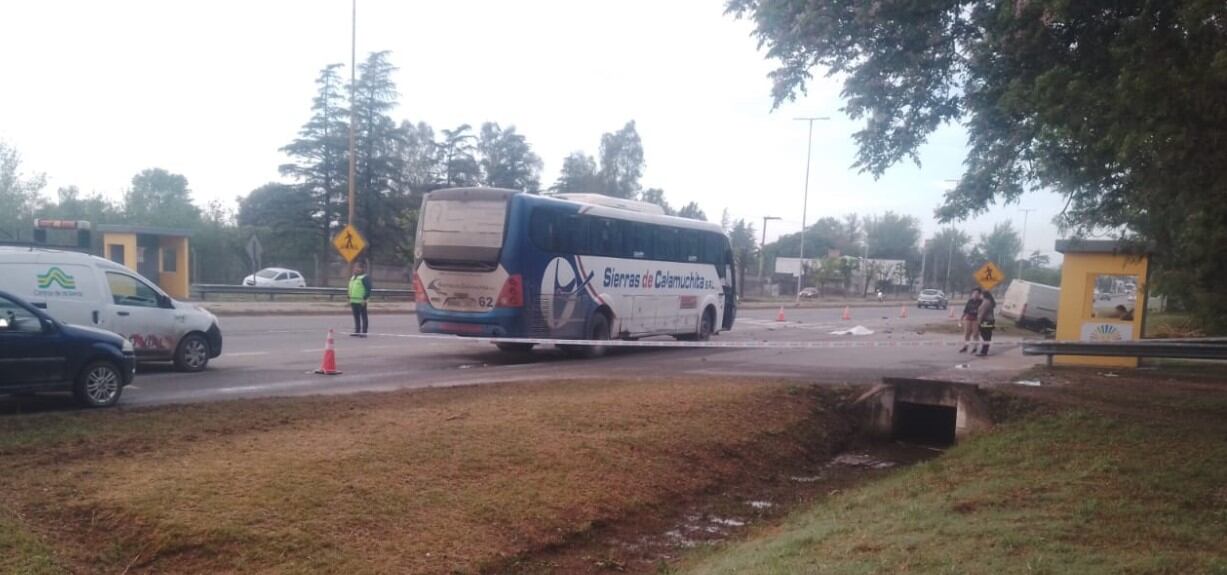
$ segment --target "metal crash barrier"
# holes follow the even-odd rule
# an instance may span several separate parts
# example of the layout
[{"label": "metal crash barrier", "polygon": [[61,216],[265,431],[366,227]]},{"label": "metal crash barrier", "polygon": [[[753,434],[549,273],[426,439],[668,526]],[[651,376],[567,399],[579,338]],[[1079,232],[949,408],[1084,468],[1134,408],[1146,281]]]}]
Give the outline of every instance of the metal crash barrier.
[{"label": "metal crash barrier", "polygon": [[1047,355],[1047,365],[1052,366],[1054,356],[1059,355],[1113,357],[1139,357],[1181,359],[1227,360],[1227,338],[1199,338],[1187,339],[1142,340],[1115,342],[1073,342],[1051,341],[1025,341],[1022,347],[1024,355]]},{"label": "metal crash barrier", "polygon": [[[297,296],[308,295],[320,297],[327,296],[329,301],[333,301],[338,297],[344,298],[348,295],[345,287],[280,287],[250,286],[219,284],[193,284],[190,291],[194,297],[202,301],[207,301],[209,295],[244,295],[265,296],[271,301],[278,296]],[[413,289],[377,289],[372,290],[372,299],[396,300],[412,301],[414,296]]]}]

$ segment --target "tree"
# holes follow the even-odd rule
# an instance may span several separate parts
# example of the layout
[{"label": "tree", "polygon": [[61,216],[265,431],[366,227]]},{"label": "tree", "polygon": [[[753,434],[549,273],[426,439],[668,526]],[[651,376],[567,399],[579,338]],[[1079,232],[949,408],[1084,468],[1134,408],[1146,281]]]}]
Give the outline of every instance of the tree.
[{"label": "tree", "polygon": [[[314,224],[321,264],[316,271],[316,284],[328,286],[327,266],[332,250],[330,243],[335,224],[340,220],[339,211],[347,201],[348,163],[348,112],[344,84],[339,74],[344,67],[340,64],[332,64],[325,67],[316,79],[317,93],[313,100],[311,117],[301,128],[296,139],[280,150],[292,159],[278,168],[281,174],[294,180],[305,193],[302,200],[312,208],[310,216]],[[266,225],[260,222],[252,222],[246,225]]]},{"label": "tree", "polygon": [[1017,259],[1022,250],[1021,238],[1008,220],[995,225],[991,233],[987,234],[981,234],[977,250],[980,256],[985,260],[994,262],[1008,272],[1012,270]]},{"label": "tree", "polygon": [[442,148],[435,140],[435,133],[432,127],[425,122],[412,123],[404,120],[399,127],[403,138],[400,154],[403,169],[402,180],[412,194],[420,195],[444,186],[446,177],[445,162],[442,155]]},{"label": "tree", "polygon": [[451,130],[446,129],[442,130],[443,140],[439,143],[445,171],[445,182],[448,187],[459,186],[475,186],[481,182],[481,168],[476,156],[476,137],[472,132],[472,127],[468,124],[463,124]]},{"label": "tree", "polygon": [[[891,259],[904,261],[903,277],[911,284],[919,273],[921,260],[918,246],[921,234],[918,220],[912,216],[896,214],[890,210],[877,217],[871,216],[865,219],[864,224],[868,256],[872,259]],[[885,279],[890,279],[891,274],[897,275],[897,270],[881,270],[888,275]]]},{"label": "tree", "polygon": [[604,134],[601,138],[599,155],[600,159],[599,177],[606,195],[620,198],[635,199],[640,193],[640,181],[644,168],[644,154],[640,137],[636,129],[635,123],[633,119],[626,123],[623,128],[616,132]]},{"label": "tree", "polygon": [[142,171],[133,177],[131,188],[125,193],[123,208],[124,217],[129,224],[189,228],[198,224],[201,219],[201,211],[192,201],[187,179],[182,175],[172,173],[160,168],[153,168]]},{"label": "tree", "polygon": [[972,240],[968,234],[954,227],[947,227],[941,229],[928,243],[928,257],[926,269],[926,278],[922,280],[922,287],[940,287],[946,292],[965,291],[972,287],[972,277],[973,269],[967,249]]},{"label": "tree", "polygon": [[699,207],[697,203],[692,201],[683,206],[676,214],[680,217],[703,221],[707,221],[707,218],[703,210]]},{"label": "tree", "polygon": [[[850,214],[841,220],[829,217],[820,219],[805,229],[805,253],[807,257],[820,258],[827,257],[830,252],[837,252],[841,255],[861,254],[861,246],[857,240],[859,226],[856,214]],[[802,233],[781,235],[774,243],[764,247],[763,254],[766,259],[764,263],[766,268],[772,270],[776,257],[798,257]],[[858,229],[849,229],[850,224]]]},{"label": "tree", "polygon": [[665,199],[663,190],[659,188],[650,188],[641,192],[640,200],[649,203],[655,204],[661,207],[666,215],[676,215],[677,213]]},{"label": "tree", "polygon": [[77,220],[89,221],[94,224],[117,223],[122,216],[119,208],[100,194],[96,193],[82,198],[79,190],[76,186],[58,187],[56,194],[57,200],[53,202],[48,202],[39,208],[37,215],[42,218]]},{"label": "tree", "polygon": [[488,186],[525,191],[534,194],[540,192],[540,173],[543,165],[539,156],[533,152],[525,137],[517,132],[513,125],[503,130],[497,123],[487,122],[482,125],[477,144],[477,150],[481,157],[480,164],[484,184]]},{"label": "tree", "polygon": [[736,264],[737,285],[745,286],[745,276],[747,267],[756,261],[757,250],[756,233],[753,223],[748,223],[743,219],[738,219],[733,225],[729,237]]},{"label": "tree", "polygon": [[1050,262],[1050,257],[1046,254],[1043,253],[1038,250],[1034,250],[1028,257],[1028,266],[1035,267],[1041,267],[1048,266]]},{"label": "tree", "polygon": [[24,175],[21,170],[21,157],[17,150],[0,141],[0,207],[0,238],[19,238],[23,230],[31,229],[33,215],[39,204],[39,193],[45,185],[45,176],[41,174]]},{"label": "tree", "polygon": [[600,180],[597,174],[596,161],[590,156],[578,151],[569,155],[564,159],[558,180],[551,186],[551,190],[556,193],[601,193],[602,189]]},{"label": "tree", "polygon": [[411,251],[410,234],[404,232],[403,223],[412,207],[408,192],[401,179],[404,173],[403,159],[404,135],[388,114],[396,105],[399,94],[391,76],[397,69],[388,60],[388,51],[372,52],[359,66],[358,78],[351,100],[355,125],[355,171],[356,223],[368,240],[367,258],[374,259],[382,253],[387,261],[403,261],[409,258]]},{"label": "tree", "polygon": [[[317,263],[316,258],[319,252],[314,248],[318,232],[311,193],[299,186],[293,186],[277,183],[270,183],[254,190],[238,201],[237,223],[244,241],[254,235],[259,237],[263,248],[264,262],[293,267],[302,270],[324,267],[323,262]],[[225,227],[225,214],[216,209],[210,220],[220,220]],[[326,276],[326,271],[316,269],[316,277]]]},{"label": "tree", "polygon": [[974,0],[943,3],[841,1],[728,0],[729,13],[755,20],[757,37],[781,66],[771,74],[776,105],[804,91],[814,66],[844,80],[845,112],[866,122],[855,138],[859,146],[857,166],[878,176],[902,158],[917,159],[917,150],[940,124],[953,121],[967,126],[970,147],[963,176],[936,213],[945,222],[981,213],[996,202],[1015,201],[1028,189],[1059,189],[1068,202],[1057,222],[1076,236],[1106,229],[1125,239],[1153,242],[1160,274],[1178,274],[1204,309],[1198,316],[1207,323],[1227,327],[1227,323],[1227,180],[1227,162],[1221,161],[1227,136],[1227,106],[1222,106],[1222,94],[1227,93],[1227,2],[1207,0],[1084,2]]}]

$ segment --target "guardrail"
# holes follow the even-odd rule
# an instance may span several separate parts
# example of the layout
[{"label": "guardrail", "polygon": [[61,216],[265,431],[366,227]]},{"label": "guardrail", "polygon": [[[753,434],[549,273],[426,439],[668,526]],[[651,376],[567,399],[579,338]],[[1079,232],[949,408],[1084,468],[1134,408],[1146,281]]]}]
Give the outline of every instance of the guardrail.
[{"label": "guardrail", "polygon": [[1142,340],[1115,342],[1072,342],[1050,341],[1027,341],[1022,344],[1023,355],[1047,355],[1047,364],[1051,367],[1054,355],[1106,356],[1111,357],[1142,357],[1188,359],[1227,360],[1227,338],[1206,338],[1202,339],[1160,340]]},{"label": "guardrail", "polygon": [[[191,294],[205,302],[210,294],[218,294],[266,296],[270,302],[278,296],[304,295],[327,296],[329,301],[333,301],[338,297],[347,297],[347,289],[342,287],[280,287],[250,286],[219,284],[191,284]],[[414,294],[413,289],[383,289],[377,288],[372,290],[372,299],[394,299],[413,300]]]}]

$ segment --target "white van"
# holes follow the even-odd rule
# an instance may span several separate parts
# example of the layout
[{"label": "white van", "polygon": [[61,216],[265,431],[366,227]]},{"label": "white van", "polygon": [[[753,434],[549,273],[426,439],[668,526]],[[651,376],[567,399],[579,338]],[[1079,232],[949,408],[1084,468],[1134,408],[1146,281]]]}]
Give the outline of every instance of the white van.
[{"label": "white van", "polygon": [[209,360],[221,355],[222,337],[217,317],[196,305],[173,300],[154,284],[130,269],[102,258],[82,253],[40,248],[0,247],[0,288],[24,299],[54,318],[66,323],[100,328],[116,332],[132,343],[139,361],[173,361],[177,369],[184,371],[204,370]]},{"label": "white van", "polygon": [[1021,280],[1012,280],[1001,302],[999,315],[1005,318],[1014,320],[1019,327],[1042,330],[1056,328],[1057,312],[1059,306],[1060,288],[1043,284]]}]

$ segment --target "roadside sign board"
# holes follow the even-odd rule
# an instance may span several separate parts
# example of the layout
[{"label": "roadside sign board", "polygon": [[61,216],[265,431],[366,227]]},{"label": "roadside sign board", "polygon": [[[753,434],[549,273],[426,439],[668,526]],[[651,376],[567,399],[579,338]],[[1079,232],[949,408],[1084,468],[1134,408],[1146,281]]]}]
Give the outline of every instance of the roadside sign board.
[{"label": "roadside sign board", "polygon": [[973,275],[980,287],[986,290],[991,290],[1005,279],[1003,273],[991,260],[979,268]]},{"label": "roadside sign board", "polygon": [[347,262],[352,263],[361,253],[367,245],[365,240],[358,230],[351,225],[348,225],[333,237],[333,245]]}]

